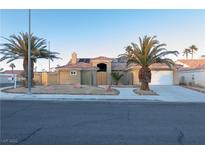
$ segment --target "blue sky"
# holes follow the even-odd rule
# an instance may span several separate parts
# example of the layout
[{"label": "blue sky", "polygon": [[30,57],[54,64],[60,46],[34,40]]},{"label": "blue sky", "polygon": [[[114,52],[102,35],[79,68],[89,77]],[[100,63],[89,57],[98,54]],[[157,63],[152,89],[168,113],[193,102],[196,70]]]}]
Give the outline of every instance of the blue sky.
[{"label": "blue sky", "polygon": [[[32,32],[38,36],[51,41],[51,50],[59,52],[63,60],[56,60],[50,64],[54,68],[57,64],[64,65],[70,58],[71,52],[76,51],[79,57],[93,57],[103,55],[101,56],[115,57],[124,51],[124,47],[130,44],[130,42],[137,42],[139,36],[150,35],[156,35],[161,42],[167,44],[167,50],[176,50],[180,51],[194,43],[199,49],[198,53],[194,57],[199,57],[200,55],[205,54],[205,10],[32,10]],[[28,31],[27,10],[0,10],[0,22],[1,20],[0,35],[6,37],[12,34],[17,34],[20,32],[24,32]],[[48,60],[39,60],[37,64],[38,71],[48,68]],[[16,69],[22,69],[22,60],[13,61],[17,67]],[[3,67],[7,70],[9,65],[4,62],[0,62]],[[182,58],[181,55],[177,58]]]}]

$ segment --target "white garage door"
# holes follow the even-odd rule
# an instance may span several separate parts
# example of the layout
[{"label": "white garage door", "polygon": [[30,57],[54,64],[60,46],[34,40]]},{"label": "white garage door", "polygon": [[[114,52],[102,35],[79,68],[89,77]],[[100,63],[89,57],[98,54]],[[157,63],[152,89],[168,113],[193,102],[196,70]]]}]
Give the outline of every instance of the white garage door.
[{"label": "white garage door", "polygon": [[173,71],[165,71],[159,70],[161,71],[152,71],[152,79],[150,84],[153,85],[173,85]]}]

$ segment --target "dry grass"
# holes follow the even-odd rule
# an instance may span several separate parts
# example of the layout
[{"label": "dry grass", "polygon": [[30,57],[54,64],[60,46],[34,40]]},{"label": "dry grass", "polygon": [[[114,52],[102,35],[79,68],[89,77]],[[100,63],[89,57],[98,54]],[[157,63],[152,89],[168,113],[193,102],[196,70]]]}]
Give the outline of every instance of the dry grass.
[{"label": "dry grass", "polygon": [[[92,86],[88,86],[84,85],[80,87],[82,88],[74,88],[73,85],[51,85],[49,86],[36,86],[32,88],[32,93],[37,94],[63,94],[80,95],[117,95],[120,93],[117,90],[113,89],[111,90],[113,91],[106,91],[106,89],[98,87]],[[21,87],[17,87],[19,88],[11,89],[4,90],[4,92],[15,93],[27,93],[27,88]]]}]

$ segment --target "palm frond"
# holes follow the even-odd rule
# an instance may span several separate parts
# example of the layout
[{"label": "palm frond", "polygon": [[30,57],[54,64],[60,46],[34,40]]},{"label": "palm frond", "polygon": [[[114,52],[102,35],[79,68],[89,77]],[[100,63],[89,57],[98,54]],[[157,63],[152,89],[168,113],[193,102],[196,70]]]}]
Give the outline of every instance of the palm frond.
[{"label": "palm frond", "polygon": [[169,51],[165,48],[166,44],[164,43],[160,43],[156,38],[156,36],[151,37],[147,36],[142,37],[144,38],[139,37],[139,45],[136,43],[131,43],[131,45],[127,46],[125,50],[126,51],[123,55],[122,53],[121,56],[126,56],[128,60],[127,62],[129,66],[130,63],[134,63],[143,67],[149,67],[151,64],[156,63],[165,63],[170,66],[174,64],[172,60],[168,58],[162,58],[165,57],[168,55],[174,55],[176,56],[180,53],[177,51]]},{"label": "palm frond", "polygon": [[[18,35],[11,35],[9,38],[1,37],[7,42],[0,45],[0,46],[4,47],[0,49],[0,54],[4,55],[0,60],[1,61],[8,59],[8,62],[10,62],[16,59],[20,58],[24,58],[28,57],[28,42],[29,34],[27,33],[20,32],[20,34]],[[39,58],[44,58],[48,59],[49,58],[53,60],[55,58],[59,58],[57,59],[61,58],[56,56],[60,53],[56,52],[50,52],[45,48],[47,48],[47,44],[46,39],[40,38],[37,37],[32,34],[30,35],[31,41],[31,54],[32,60],[35,60]]]}]

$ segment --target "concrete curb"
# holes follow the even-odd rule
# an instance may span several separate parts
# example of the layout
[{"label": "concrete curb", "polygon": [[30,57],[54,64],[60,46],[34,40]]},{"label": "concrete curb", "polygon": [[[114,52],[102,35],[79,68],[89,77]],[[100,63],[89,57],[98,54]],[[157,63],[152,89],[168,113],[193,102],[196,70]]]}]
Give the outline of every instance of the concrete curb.
[{"label": "concrete curb", "polygon": [[191,101],[174,101],[153,99],[135,98],[127,98],[129,99],[123,98],[119,99],[119,98],[112,99],[104,98],[68,98],[60,96],[61,97],[54,97],[50,98],[43,96],[45,97],[39,97],[39,94],[38,96],[34,95],[28,96],[30,95],[23,95],[25,96],[20,95],[22,96],[17,96],[13,97],[9,96],[10,97],[1,97],[0,101],[9,101],[9,100],[13,101],[17,100],[34,101],[38,100],[39,101],[51,101],[68,102],[97,102],[95,101],[104,102],[111,102],[126,103],[127,101],[135,103],[159,103],[164,104],[177,103],[177,104],[181,103],[181,104],[185,103],[192,104],[198,103],[202,103],[204,104],[205,102],[201,102],[199,101],[195,102]]}]

